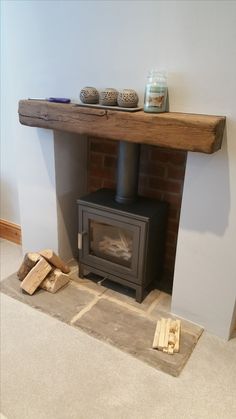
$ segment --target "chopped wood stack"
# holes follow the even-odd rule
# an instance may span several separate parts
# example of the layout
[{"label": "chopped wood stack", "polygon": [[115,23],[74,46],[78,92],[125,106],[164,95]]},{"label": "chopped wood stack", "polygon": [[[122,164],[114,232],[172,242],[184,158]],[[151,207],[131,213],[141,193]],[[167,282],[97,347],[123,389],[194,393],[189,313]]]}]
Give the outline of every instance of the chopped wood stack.
[{"label": "chopped wood stack", "polygon": [[46,249],[36,253],[27,252],[17,274],[18,277],[21,282],[21,288],[26,292],[31,295],[35,292],[37,288],[42,288],[47,291],[54,293],[69,282],[69,276],[67,275],[70,271],[69,267],[63,262],[61,258],[57,255],[50,249]]},{"label": "chopped wood stack", "polygon": [[160,350],[169,354],[173,354],[179,352],[180,334],[181,320],[176,320],[161,318],[161,320],[158,320],[156,328],[152,348]]}]

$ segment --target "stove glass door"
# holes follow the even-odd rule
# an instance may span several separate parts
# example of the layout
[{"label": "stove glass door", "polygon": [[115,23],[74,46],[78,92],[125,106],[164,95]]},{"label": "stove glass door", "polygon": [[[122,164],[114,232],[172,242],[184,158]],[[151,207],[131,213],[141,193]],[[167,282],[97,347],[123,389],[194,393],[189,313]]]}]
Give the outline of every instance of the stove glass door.
[{"label": "stove glass door", "polygon": [[134,233],[130,230],[106,223],[95,220],[89,219],[89,228],[90,246],[89,253],[92,255],[126,267],[131,268],[132,261],[133,249]]},{"label": "stove glass door", "polygon": [[143,264],[145,253],[147,227],[147,223],[127,216],[122,214],[111,213],[110,211],[90,208],[86,206],[79,205],[79,233],[82,238],[79,248],[79,259],[80,263],[92,268],[96,269],[104,273],[113,275],[135,283],[141,283],[143,276]]}]

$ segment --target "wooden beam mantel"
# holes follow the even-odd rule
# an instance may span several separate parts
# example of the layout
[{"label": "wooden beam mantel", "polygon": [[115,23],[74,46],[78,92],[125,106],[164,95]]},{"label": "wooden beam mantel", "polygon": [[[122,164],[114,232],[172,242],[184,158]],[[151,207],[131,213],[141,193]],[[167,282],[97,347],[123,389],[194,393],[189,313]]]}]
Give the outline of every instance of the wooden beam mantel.
[{"label": "wooden beam mantel", "polygon": [[167,148],[207,153],[210,154],[215,152],[221,148],[224,128],[226,118],[222,116],[216,116],[195,114],[177,113],[172,112],[157,114],[146,113],[142,111],[134,112],[129,112],[88,107],[81,107],[74,104],[62,104],[36,100],[21,100],[19,103],[19,119],[21,124],[29,126],[38,127],[105,138],[116,140],[124,140],[132,142],[149,144]]}]

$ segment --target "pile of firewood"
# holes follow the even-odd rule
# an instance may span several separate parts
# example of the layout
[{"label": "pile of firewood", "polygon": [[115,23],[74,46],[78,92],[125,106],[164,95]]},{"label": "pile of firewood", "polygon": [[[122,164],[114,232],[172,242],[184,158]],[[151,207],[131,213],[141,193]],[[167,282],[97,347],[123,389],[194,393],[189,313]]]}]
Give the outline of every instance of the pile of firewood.
[{"label": "pile of firewood", "polygon": [[180,346],[180,336],[181,322],[179,319],[175,320],[162,318],[156,322],[157,323],[152,347],[161,351],[165,352],[169,354],[173,354],[179,352]]},{"label": "pile of firewood", "polygon": [[70,271],[69,267],[63,262],[61,258],[57,255],[50,249],[46,249],[36,253],[26,253],[23,261],[17,273],[18,278],[21,282],[21,288],[26,292],[31,295],[35,292],[37,288],[42,288],[47,291],[54,293],[64,286],[68,283],[70,279],[68,275],[67,275]]}]

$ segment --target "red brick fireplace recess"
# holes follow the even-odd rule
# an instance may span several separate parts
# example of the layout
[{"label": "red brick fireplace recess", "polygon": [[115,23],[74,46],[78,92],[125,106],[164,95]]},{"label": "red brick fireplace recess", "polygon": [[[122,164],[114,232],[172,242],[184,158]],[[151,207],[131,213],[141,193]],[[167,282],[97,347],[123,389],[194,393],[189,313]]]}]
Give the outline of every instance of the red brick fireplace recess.
[{"label": "red brick fireplace recess", "polygon": [[[186,157],[188,151],[212,154],[221,148],[226,117],[177,113],[148,114],[141,111],[133,113],[97,108],[83,108],[72,104],[68,105],[37,101],[25,100],[19,102],[19,116],[21,124],[78,134],[78,142],[81,135],[87,137],[89,147],[88,160],[88,196],[78,197],[79,217],[79,261],[82,277],[84,267],[92,272],[103,275],[112,280],[131,287],[135,290],[137,301],[142,301],[145,289],[154,278],[157,282],[156,286],[160,289],[171,292],[173,281],[176,248],[180,211],[185,171]],[[127,181],[121,185],[121,196],[119,196],[120,180],[124,171],[129,171],[129,165],[133,165],[131,158],[126,166],[122,166],[119,158],[118,178],[116,178],[118,147],[120,156],[121,148],[139,151],[133,155],[137,160],[134,169],[130,171],[131,177],[136,176],[134,191],[128,186],[133,194],[133,199],[126,203],[125,191]],[[140,197],[135,198],[137,192]]]}]

